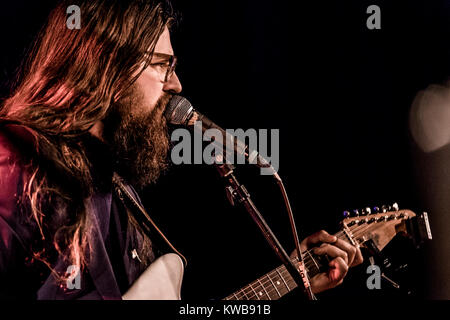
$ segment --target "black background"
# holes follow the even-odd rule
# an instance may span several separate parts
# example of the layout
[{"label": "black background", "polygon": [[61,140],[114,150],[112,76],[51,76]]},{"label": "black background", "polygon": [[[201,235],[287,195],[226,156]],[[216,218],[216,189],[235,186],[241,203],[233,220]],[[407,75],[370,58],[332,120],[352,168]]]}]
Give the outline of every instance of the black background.
[{"label": "black background", "polygon": [[[181,61],[177,73],[183,85],[183,93],[199,110],[224,128],[255,128],[280,129],[280,174],[284,180],[302,237],[321,229],[335,232],[343,210],[398,202],[403,209],[426,210],[414,176],[414,160],[408,126],[408,112],[416,93],[431,84],[446,81],[449,74],[449,1],[324,1],[297,3],[279,0],[199,1],[173,1],[182,15],[182,21],[172,37],[173,46]],[[202,165],[184,165],[174,167],[142,196],[149,211],[176,246],[189,260],[183,287],[183,297],[208,299],[224,297],[279,264],[247,213],[231,206],[226,199],[222,181],[213,167]],[[402,285],[402,290],[390,289],[385,281],[380,291],[369,291],[366,287],[365,265],[355,269],[341,287],[320,295],[324,299],[374,297],[430,297],[428,285],[436,275],[427,274],[427,249],[413,250],[408,242],[396,240],[387,249],[395,262],[409,264],[408,271],[395,275]],[[1,4],[0,32],[2,47],[0,58],[1,96],[6,96],[25,50],[44,21],[53,3],[20,0]],[[236,173],[289,253],[294,248],[287,217],[279,191],[271,177],[259,175],[258,170],[239,166]],[[366,28],[367,7],[373,3],[381,7],[381,30],[370,30]]]}]

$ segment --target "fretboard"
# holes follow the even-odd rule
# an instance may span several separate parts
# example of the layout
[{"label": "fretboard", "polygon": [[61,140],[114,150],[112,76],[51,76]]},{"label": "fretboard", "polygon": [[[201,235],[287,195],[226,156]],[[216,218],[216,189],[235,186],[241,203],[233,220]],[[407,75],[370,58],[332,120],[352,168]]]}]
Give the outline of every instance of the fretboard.
[{"label": "fretboard", "polygon": [[[297,287],[296,283],[284,265],[278,267],[227,297],[223,300],[275,300],[279,299]],[[325,256],[318,256],[313,253],[311,249],[306,251],[302,252],[306,269],[310,278],[321,272],[325,271],[328,263],[328,258]],[[339,239],[348,240],[342,231],[335,234]],[[292,259],[295,266],[298,261],[298,256]]]}]

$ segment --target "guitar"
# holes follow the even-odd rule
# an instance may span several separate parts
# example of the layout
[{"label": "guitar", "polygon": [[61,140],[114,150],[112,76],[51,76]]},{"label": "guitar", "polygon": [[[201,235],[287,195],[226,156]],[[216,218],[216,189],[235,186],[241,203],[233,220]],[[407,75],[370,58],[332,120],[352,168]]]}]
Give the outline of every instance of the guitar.
[{"label": "guitar", "polygon": [[[353,245],[357,245],[370,250],[381,250],[393,239],[396,234],[401,233],[420,240],[427,239],[431,240],[432,236],[426,212],[419,216],[410,210],[399,210],[395,203],[392,207],[375,208],[373,214],[369,208],[363,209],[360,215],[355,209],[356,215],[352,216],[348,211],[344,212],[345,217],[341,223],[341,230],[334,236]],[[183,262],[177,254],[169,253],[160,257],[151,264],[124,295],[123,300],[180,300],[181,285],[184,271]],[[284,265],[282,265],[269,272],[236,292],[224,298],[224,300],[274,300],[279,299],[296,288],[296,284]],[[317,274],[326,271],[329,260],[327,256],[317,256],[310,249],[303,252],[305,268],[311,278]],[[291,260],[298,266],[298,257]]]}]

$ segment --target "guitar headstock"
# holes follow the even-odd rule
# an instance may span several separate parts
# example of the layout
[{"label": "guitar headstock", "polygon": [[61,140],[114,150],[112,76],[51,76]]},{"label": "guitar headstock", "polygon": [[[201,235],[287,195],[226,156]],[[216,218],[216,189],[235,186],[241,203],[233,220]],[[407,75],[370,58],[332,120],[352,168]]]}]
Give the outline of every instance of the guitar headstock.
[{"label": "guitar headstock", "polygon": [[[369,207],[360,210],[344,211],[344,218],[341,223],[342,231],[351,243],[355,245],[358,244],[362,247],[365,247],[368,241],[372,240],[372,244],[380,251],[399,233],[409,234],[413,231],[411,225],[407,223],[417,215],[412,211],[405,209],[400,209],[396,203],[391,206],[386,206],[369,208]],[[426,213],[420,216],[420,222],[423,222],[426,238],[431,239],[431,234]]]}]

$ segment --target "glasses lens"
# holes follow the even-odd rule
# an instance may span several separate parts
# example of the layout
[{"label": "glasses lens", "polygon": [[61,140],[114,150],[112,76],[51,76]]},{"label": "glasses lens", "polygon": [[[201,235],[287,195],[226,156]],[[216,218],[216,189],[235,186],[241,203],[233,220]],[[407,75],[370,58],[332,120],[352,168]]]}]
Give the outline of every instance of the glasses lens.
[{"label": "glasses lens", "polygon": [[165,82],[166,80],[166,82],[170,80],[175,71],[176,66],[177,62],[177,58],[174,56],[172,56],[170,61],[170,65],[166,73]]}]

